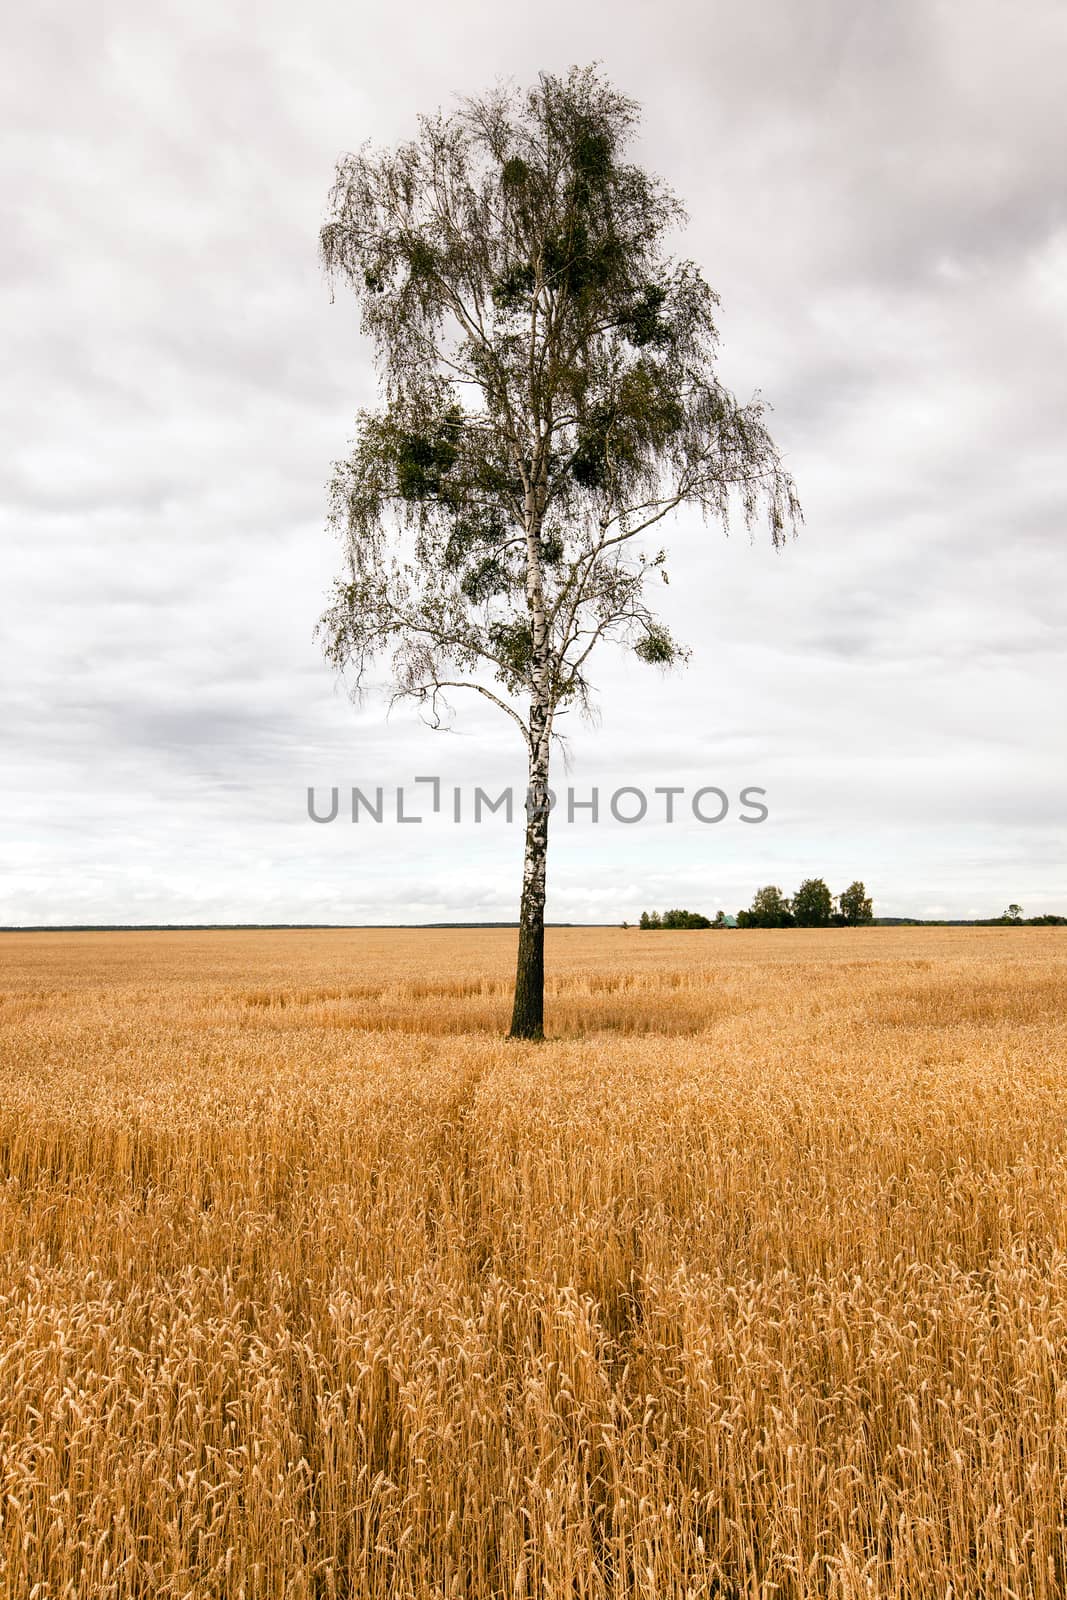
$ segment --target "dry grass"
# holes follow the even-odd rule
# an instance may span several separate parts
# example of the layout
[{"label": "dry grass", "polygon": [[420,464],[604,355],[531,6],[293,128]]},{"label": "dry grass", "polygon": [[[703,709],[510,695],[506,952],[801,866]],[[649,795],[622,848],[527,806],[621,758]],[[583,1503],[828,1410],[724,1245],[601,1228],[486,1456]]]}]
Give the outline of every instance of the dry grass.
[{"label": "dry grass", "polygon": [[502,932],[0,936],[0,1593],[20,1600],[261,1597],[649,1597],[914,1597],[1059,1600],[1067,1590],[1067,945],[1061,930],[913,930],[700,934],[557,930],[550,936],[550,1042],[542,1048],[503,1044],[513,935]]}]

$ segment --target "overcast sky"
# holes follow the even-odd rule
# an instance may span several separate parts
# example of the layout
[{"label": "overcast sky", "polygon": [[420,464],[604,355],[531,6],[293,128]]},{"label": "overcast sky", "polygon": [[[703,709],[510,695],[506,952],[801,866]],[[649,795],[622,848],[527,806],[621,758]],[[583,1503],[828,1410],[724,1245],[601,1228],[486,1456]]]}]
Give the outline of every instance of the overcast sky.
[{"label": "overcast sky", "polygon": [[[606,647],[596,669],[601,718],[572,728],[567,789],[718,785],[735,803],[721,824],[647,822],[553,825],[548,916],[573,921],[632,921],[645,905],[737,910],[759,885],[824,875],[835,891],[863,877],[881,915],[991,915],[1008,904],[1067,912],[1064,864],[1065,534],[1067,381],[1066,9],[1061,1],[661,0],[657,5],[548,0],[528,11],[492,3],[107,4],[26,7],[10,26],[4,58],[3,403],[3,887],[0,923],[508,920],[516,911],[522,838],[500,818],[454,824],[450,810],[417,826],[308,820],[306,787],[394,786],[437,773],[445,785],[524,783],[524,751],[505,718],[467,706],[448,735],[373,701],[355,711],[312,638],[340,552],[325,524],[325,482],[375,384],[353,301],[331,298],[317,262],[317,236],[337,156],[367,140],[391,144],[454,95],[594,60],[645,108],[639,158],[673,184],[692,218],[683,243],[721,296],[722,377],[742,398],[761,390],[807,516],[800,538],[781,553],[680,517],[671,527],[667,622],[694,651],[687,671],[666,676]],[[767,821],[743,825],[734,798],[746,784],[766,789]]]}]

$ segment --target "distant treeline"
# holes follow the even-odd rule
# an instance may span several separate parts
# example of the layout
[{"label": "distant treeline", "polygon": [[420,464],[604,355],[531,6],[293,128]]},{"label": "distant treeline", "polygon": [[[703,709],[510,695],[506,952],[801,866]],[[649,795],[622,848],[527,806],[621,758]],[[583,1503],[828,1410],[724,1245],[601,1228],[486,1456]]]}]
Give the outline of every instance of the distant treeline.
[{"label": "distant treeline", "polygon": [[[365,924],[279,923],[144,924],[0,925],[0,933],[140,932],[245,931],[384,931],[425,928],[432,929],[475,929],[518,928],[517,921]],[[546,927],[595,926],[566,922],[546,922]]]},{"label": "distant treeline", "polygon": [[1049,914],[1024,919],[1021,906],[1014,903],[999,917],[984,919],[946,919],[874,918],[871,900],[862,881],[857,880],[835,897],[822,878],[805,879],[792,897],[786,897],[778,886],[768,885],[757,890],[750,907],[739,911],[734,919],[720,909],[712,919],[703,914],[675,908],[663,913],[642,911],[639,922],[640,929],[774,928],[878,925],[887,926],[1042,926],[1067,925],[1067,917]]},{"label": "distant treeline", "polygon": [[661,914],[657,911],[640,913],[639,927],[643,929],[653,928],[676,929],[702,929],[725,926],[725,914],[721,910],[716,915],[714,921],[701,914],[681,909],[672,909]]},{"label": "distant treeline", "polygon": [[1027,918],[1020,916],[1014,917],[1003,914],[999,917],[980,919],[923,919],[882,917],[874,919],[875,925],[886,926],[988,927],[1003,926],[1067,926],[1067,916],[1055,914],[1045,914]]},{"label": "distant treeline", "polygon": [[808,879],[802,883],[792,898],[786,898],[778,886],[765,886],[757,891],[750,908],[739,911],[734,919],[720,909],[713,918],[686,910],[642,912],[638,925],[643,929],[738,928],[809,927],[870,924],[873,920],[871,901],[862,882],[855,881],[835,899],[823,879]]}]

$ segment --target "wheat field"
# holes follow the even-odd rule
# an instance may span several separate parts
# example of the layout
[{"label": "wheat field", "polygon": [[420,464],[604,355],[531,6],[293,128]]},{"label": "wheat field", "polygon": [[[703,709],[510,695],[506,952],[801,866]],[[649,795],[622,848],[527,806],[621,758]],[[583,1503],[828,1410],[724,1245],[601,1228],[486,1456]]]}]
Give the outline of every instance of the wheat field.
[{"label": "wheat field", "polygon": [[515,933],[502,930],[0,935],[0,1594],[24,1600],[261,1600],[633,1597],[686,1600],[1063,1597],[1067,1588],[1067,942],[1062,929],[898,929],[703,933],[557,929],[548,934],[548,1043],[504,1043]]}]

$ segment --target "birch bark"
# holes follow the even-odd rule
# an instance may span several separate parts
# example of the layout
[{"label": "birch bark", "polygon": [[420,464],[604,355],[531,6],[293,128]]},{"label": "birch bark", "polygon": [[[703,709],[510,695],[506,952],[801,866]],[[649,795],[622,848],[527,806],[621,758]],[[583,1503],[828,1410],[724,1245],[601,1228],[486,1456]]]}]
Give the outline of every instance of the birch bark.
[{"label": "birch bark", "polygon": [[515,992],[510,1038],[540,1040],[543,1036],[544,974],[544,919],[549,808],[548,789],[552,713],[550,652],[546,615],[540,542],[545,488],[539,462],[527,484],[525,498],[527,561],[527,600],[531,630],[532,653],[531,666],[532,687],[528,729],[529,769],[526,803],[526,824]]}]

